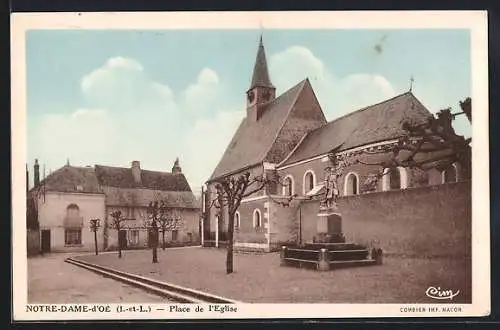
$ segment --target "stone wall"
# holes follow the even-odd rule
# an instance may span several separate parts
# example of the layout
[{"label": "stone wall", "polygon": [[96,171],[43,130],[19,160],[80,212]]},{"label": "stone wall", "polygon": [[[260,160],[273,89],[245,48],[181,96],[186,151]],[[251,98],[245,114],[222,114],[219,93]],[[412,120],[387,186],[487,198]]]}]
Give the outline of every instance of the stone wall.
[{"label": "stone wall", "polygon": [[[382,247],[387,254],[406,256],[437,257],[459,257],[470,256],[471,246],[471,198],[470,181],[394,191],[370,193],[340,198],[338,203],[339,211],[342,215],[342,229],[348,241]],[[316,233],[317,215],[319,206],[317,200],[301,203],[301,217],[302,237],[304,241],[311,240]],[[287,222],[289,226],[297,222],[298,212],[295,219],[289,215],[282,216],[280,221]]]}]

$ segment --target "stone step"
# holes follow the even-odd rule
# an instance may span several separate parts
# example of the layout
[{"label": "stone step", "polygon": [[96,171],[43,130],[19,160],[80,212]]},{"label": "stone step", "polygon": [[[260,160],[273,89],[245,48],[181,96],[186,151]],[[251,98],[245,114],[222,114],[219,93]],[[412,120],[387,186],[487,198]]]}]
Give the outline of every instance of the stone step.
[{"label": "stone step", "polygon": [[358,244],[350,243],[304,243],[304,248],[312,249],[315,250],[319,250],[323,248],[324,248],[330,251],[335,250],[335,251],[340,250],[361,249],[362,249],[366,248]]},{"label": "stone step", "polygon": [[376,260],[370,259],[363,259],[361,260],[348,260],[342,261],[338,260],[332,261],[329,262],[330,266],[331,269],[336,268],[348,267],[357,266],[363,266],[376,265]]}]

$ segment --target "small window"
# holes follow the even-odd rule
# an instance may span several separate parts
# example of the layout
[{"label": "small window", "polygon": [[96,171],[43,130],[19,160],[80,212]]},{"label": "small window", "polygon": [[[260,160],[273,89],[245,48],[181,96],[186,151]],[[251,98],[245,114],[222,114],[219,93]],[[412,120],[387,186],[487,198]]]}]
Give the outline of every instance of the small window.
[{"label": "small window", "polygon": [[262,223],[261,215],[260,210],[256,209],[254,211],[253,220],[253,224],[255,228],[261,227]]},{"label": "small window", "polygon": [[392,190],[400,189],[401,187],[401,180],[400,173],[398,169],[393,169],[390,171],[389,178],[389,188]]},{"label": "small window", "polygon": [[172,241],[176,242],[178,239],[178,230],[172,230]]},{"label": "small window", "polygon": [[306,194],[315,188],[315,177],[314,173],[310,170],[309,170],[305,173],[304,178],[303,186],[304,185],[303,193]]},{"label": "small window", "polygon": [[284,196],[291,196],[293,195],[294,187],[293,179],[291,176],[287,176],[284,181],[283,186],[283,192],[282,192]]},{"label": "small window", "polygon": [[134,245],[138,245],[139,243],[139,231],[137,230],[130,230],[129,233],[129,240],[130,244]]},{"label": "small window", "polygon": [[345,179],[344,194],[346,196],[359,194],[359,179],[356,173],[352,172],[348,173]]},{"label": "small window", "polygon": [[80,245],[82,244],[81,237],[81,229],[65,229],[65,245],[69,246],[74,245]]},{"label": "small window", "polygon": [[458,178],[456,166],[453,163],[453,165],[443,171],[442,175],[443,177],[443,183],[451,183],[459,181],[456,179]]},{"label": "small window", "polygon": [[393,190],[406,189],[408,185],[408,180],[407,176],[406,169],[402,167],[392,168],[393,169],[386,168],[384,169],[383,184],[383,191],[389,190]]}]

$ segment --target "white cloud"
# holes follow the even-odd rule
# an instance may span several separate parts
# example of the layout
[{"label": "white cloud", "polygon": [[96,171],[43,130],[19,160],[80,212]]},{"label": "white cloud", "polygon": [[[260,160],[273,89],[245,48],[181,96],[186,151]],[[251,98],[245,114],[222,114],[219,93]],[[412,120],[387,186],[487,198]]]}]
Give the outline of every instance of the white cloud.
[{"label": "white cloud", "polygon": [[[55,160],[54,168],[61,166],[68,156],[74,165],[83,165],[99,163],[120,166],[130,166],[131,160],[140,160],[143,168],[154,170],[169,171],[177,155],[193,190],[198,193],[201,185],[209,178],[242,119],[245,115],[245,106],[228,106],[223,103],[229,96],[216,72],[209,68],[202,69],[192,83],[183,90],[175,92],[165,83],[152,80],[147,74],[148,69],[136,60],[120,57],[113,57],[81,79],[81,92],[92,107],[78,109],[67,115],[47,115],[36,124],[34,139],[39,158]],[[295,46],[269,57],[271,76],[280,93],[308,76],[329,120],[357,107],[371,104],[395,94],[391,85],[383,76],[374,76],[362,73],[339,78],[327,69],[322,61],[305,47]]]},{"label": "white cloud", "polygon": [[219,78],[216,72],[209,68],[203,68],[200,72],[195,83],[191,84],[182,92],[181,101],[181,106],[191,117],[203,117],[213,112],[214,108],[216,108],[222,97],[222,88],[219,82]]},{"label": "white cloud", "polygon": [[154,170],[170,171],[176,157],[180,158],[182,167],[194,190],[198,189],[211,173],[243,115],[242,111],[215,111],[223,108],[220,104],[222,90],[217,72],[209,68],[205,68],[199,72],[195,82],[187,86],[177,97],[169,86],[148,77],[146,68],[138,61],[121,57],[114,57],[107,60],[103,65],[84,76],[81,81],[81,91],[86,100],[97,108],[80,108],[68,114],[47,114],[36,122],[32,140],[36,145],[36,154],[50,167],[55,169],[63,165],[68,157],[74,165],[105,164],[120,166],[130,166],[131,160],[140,160],[143,168]]},{"label": "white cloud", "polygon": [[79,109],[69,114],[50,114],[43,116],[41,120],[37,122],[32,141],[34,148],[41,159],[47,166],[47,171],[49,168],[56,169],[64,164],[67,158],[78,164],[85,165],[96,160],[103,162],[112,161],[110,150],[116,149],[117,143],[116,136],[117,128],[109,114],[105,110],[99,109]]},{"label": "white cloud", "polygon": [[[200,186],[208,179],[217,165],[239,124],[246,114],[245,110],[226,110],[218,112],[214,118],[199,120],[187,134],[185,141],[184,155],[183,160],[183,168],[189,181],[194,182],[198,185],[191,188],[198,191]],[[237,109],[245,108],[242,106]]]},{"label": "white cloud", "polygon": [[284,91],[305,78],[309,78],[325,114],[328,120],[330,120],[354,110],[382,101],[395,95],[393,87],[383,76],[360,73],[353,74],[343,77],[338,77],[334,73],[329,71],[321,60],[314,55],[308,48],[301,46],[292,46],[281,52],[272,55],[270,59],[270,69],[273,81],[277,86],[280,91]]}]

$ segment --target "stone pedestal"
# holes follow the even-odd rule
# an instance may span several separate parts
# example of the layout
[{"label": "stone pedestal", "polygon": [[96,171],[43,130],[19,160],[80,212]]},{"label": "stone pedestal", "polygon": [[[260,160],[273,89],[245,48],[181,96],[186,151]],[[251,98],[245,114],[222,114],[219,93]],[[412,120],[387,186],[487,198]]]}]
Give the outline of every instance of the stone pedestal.
[{"label": "stone pedestal", "polygon": [[318,216],[317,221],[317,234],[329,234],[338,235],[342,233],[342,218],[340,213],[335,210],[328,209],[319,212],[317,216]]},{"label": "stone pedestal", "polygon": [[329,262],[328,252],[327,249],[323,248],[321,248],[319,254],[319,258],[317,266],[317,269],[321,271],[326,271],[330,269]]}]

